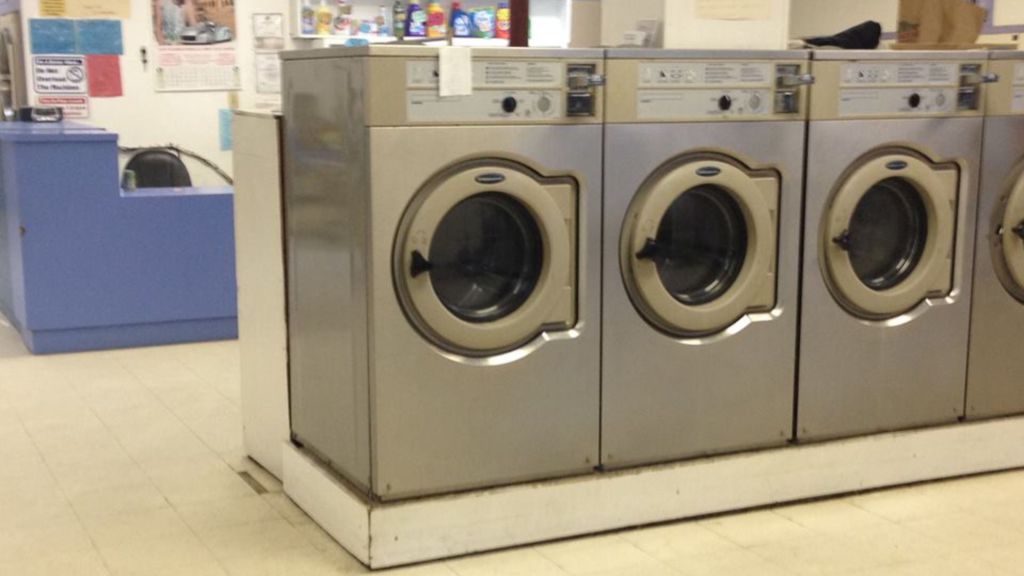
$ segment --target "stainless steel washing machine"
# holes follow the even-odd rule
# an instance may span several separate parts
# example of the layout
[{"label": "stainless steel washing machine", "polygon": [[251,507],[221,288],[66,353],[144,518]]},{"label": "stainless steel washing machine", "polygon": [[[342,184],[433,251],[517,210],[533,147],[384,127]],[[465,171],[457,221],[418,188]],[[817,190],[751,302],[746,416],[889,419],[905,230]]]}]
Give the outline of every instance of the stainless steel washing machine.
[{"label": "stainless steel washing machine", "polygon": [[605,137],[605,208],[604,217],[602,465],[618,467],[782,444],[791,439],[797,326],[799,244],[806,103],[807,53],[802,51],[758,52],[608,50],[607,59],[608,86]]},{"label": "stainless steel washing machine", "polygon": [[603,67],[602,51],[482,49],[472,51],[472,95],[440,97],[437,47],[375,46],[304,51],[284,55],[284,84],[292,438],[372,497],[388,500],[590,471],[598,463],[599,399],[601,154],[603,90],[598,86]]},{"label": "stainless steel washing machine", "polygon": [[798,382],[797,437],[805,440],[854,435],[957,421],[963,414],[967,361],[975,214],[982,131],[987,54],[983,52],[885,52],[822,51],[813,53],[812,71],[818,81],[811,91],[805,206],[801,339]]},{"label": "stainless steel washing machine", "polygon": [[1024,412],[1024,356],[1021,352],[1024,341],[1024,51],[991,52],[990,71],[1001,79],[988,90],[984,135],[975,260],[966,413],[967,418],[984,418]]}]

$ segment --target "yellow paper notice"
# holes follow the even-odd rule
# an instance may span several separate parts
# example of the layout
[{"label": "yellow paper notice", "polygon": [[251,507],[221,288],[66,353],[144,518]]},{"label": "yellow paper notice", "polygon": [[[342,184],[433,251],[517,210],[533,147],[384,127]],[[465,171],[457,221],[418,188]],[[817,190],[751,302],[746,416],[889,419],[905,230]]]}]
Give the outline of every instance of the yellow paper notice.
[{"label": "yellow paper notice", "polygon": [[[126,19],[130,18],[131,12],[131,0],[59,0],[63,4],[65,1],[67,5],[67,16],[77,18],[95,18]],[[45,2],[49,0],[41,0]]]},{"label": "yellow paper notice", "polygon": [[67,13],[67,9],[65,0],[40,0],[39,5],[40,15],[46,17],[64,17]]},{"label": "yellow paper notice", "polygon": [[694,0],[694,14],[697,19],[718,20],[770,20],[772,11],[772,0]]}]

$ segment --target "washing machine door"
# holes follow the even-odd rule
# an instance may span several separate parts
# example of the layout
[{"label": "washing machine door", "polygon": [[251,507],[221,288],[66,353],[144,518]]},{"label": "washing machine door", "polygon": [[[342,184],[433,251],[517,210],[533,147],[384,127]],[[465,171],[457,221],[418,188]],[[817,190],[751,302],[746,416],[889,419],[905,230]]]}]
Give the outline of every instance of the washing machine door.
[{"label": "washing machine door", "polygon": [[702,154],[680,158],[663,166],[648,178],[636,194],[627,212],[620,241],[620,264],[626,289],[638,312],[654,327],[673,336],[689,337],[720,333],[748,313],[771,310],[775,302],[776,247],[780,177],[775,171],[752,171],[733,159],[722,156]]},{"label": "washing machine door", "polygon": [[1016,298],[1024,303],[1024,175],[1020,175],[1013,186],[1004,197],[1000,205],[1000,210],[996,215],[994,243],[995,268],[1005,288]]},{"label": "washing machine door", "polygon": [[399,231],[394,260],[394,273],[399,299],[410,321],[425,337],[447,351],[474,356],[490,355],[515,349],[545,331],[572,328],[576,319],[576,222],[578,183],[571,177],[545,178],[523,165],[501,160],[467,162],[446,170],[434,177],[420,190],[407,211]]},{"label": "washing machine door", "polygon": [[955,163],[936,164],[911,150],[888,150],[862,160],[849,171],[834,194],[824,216],[821,250],[825,276],[836,300],[853,314],[866,319],[887,319],[909,311],[927,298],[946,296],[951,290],[959,179],[959,169]]}]

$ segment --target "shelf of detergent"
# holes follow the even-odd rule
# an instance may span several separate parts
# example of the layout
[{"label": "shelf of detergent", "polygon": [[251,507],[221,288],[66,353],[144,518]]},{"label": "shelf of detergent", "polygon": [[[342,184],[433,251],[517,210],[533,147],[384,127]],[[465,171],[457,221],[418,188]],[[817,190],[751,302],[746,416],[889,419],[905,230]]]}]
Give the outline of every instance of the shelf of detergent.
[{"label": "shelf of detergent", "polygon": [[[300,29],[295,36],[301,38],[323,38],[338,37],[346,39],[365,39],[367,43],[372,43],[419,38],[445,39],[450,31],[453,38],[468,41],[459,43],[472,45],[474,40],[508,40],[510,35],[510,22],[511,14],[508,2],[500,2],[495,6],[464,6],[460,1],[452,1],[447,10],[440,2],[432,1],[424,5],[414,1],[407,4],[400,0],[395,0],[391,6],[379,5],[375,12],[362,12],[364,18],[358,18],[357,9],[350,0],[320,0],[317,5],[314,0],[302,0],[300,19]],[[370,8],[359,6],[358,11]]]}]

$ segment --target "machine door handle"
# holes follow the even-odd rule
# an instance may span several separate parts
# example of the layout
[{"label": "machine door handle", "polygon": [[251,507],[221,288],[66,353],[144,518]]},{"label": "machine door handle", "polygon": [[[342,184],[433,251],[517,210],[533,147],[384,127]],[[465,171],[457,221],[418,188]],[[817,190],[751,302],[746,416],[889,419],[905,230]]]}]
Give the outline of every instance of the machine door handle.
[{"label": "machine door handle", "polygon": [[849,230],[845,230],[837,236],[832,238],[832,242],[843,251],[849,251],[851,247],[851,239],[850,235]]},{"label": "machine door handle", "polygon": [[1000,78],[998,74],[994,73],[980,73],[973,72],[961,75],[961,81],[962,85],[974,85],[987,84],[999,82]]},{"label": "machine door handle", "polygon": [[411,276],[414,278],[423,273],[428,272],[434,268],[434,265],[423,256],[417,249],[412,252],[412,260],[410,270]]},{"label": "machine door handle", "polygon": [[787,74],[779,77],[778,80],[778,85],[781,87],[793,87],[814,85],[815,81],[815,77],[811,74],[799,74],[797,75]]},{"label": "machine door handle", "polygon": [[652,260],[661,254],[662,250],[661,246],[652,238],[647,238],[643,246],[635,255],[636,258],[640,260]]},{"label": "machine door handle", "polygon": [[1024,239],[1024,221],[1015,226],[1012,230],[1016,235],[1022,239]]}]

